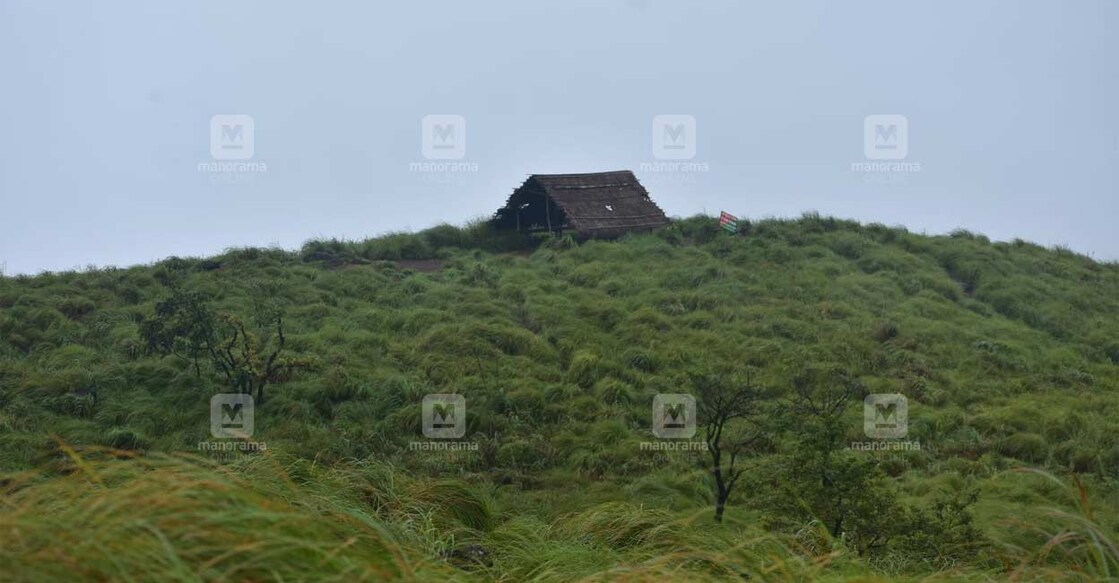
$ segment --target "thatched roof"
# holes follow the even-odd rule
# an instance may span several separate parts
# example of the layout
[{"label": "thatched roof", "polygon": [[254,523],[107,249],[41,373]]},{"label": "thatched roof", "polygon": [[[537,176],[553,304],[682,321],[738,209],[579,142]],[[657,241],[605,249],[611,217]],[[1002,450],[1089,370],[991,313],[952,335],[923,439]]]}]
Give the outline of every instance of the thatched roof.
[{"label": "thatched roof", "polygon": [[629,232],[651,230],[667,225],[668,220],[664,213],[650,198],[648,193],[630,170],[584,174],[531,175],[510,197],[505,206],[497,211],[493,220],[499,228],[526,231],[552,230],[557,231],[568,229],[576,231],[580,237],[597,238],[614,238]]}]

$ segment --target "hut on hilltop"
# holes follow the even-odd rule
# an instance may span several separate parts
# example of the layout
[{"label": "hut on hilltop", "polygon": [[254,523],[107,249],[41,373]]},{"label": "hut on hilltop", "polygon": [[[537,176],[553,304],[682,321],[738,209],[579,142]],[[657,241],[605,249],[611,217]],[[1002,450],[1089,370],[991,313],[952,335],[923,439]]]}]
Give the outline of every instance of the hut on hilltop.
[{"label": "hut on hilltop", "polygon": [[526,232],[551,232],[574,231],[580,238],[616,238],[630,232],[653,230],[667,225],[669,221],[664,213],[651,199],[648,193],[630,170],[597,173],[575,174],[531,175],[509,198],[506,204],[495,213],[493,221],[498,229]]}]

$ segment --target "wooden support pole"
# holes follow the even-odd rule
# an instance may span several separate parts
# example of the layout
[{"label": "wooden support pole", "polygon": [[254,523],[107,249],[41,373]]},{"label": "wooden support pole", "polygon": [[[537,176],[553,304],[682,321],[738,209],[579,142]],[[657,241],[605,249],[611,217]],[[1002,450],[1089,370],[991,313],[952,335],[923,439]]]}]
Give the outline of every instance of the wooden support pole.
[{"label": "wooden support pole", "polygon": [[552,224],[550,218],[550,200],[546,194],[544,196],[544,201],[546,212],[547,223],[550,234],[554,235],[552,228]]}]

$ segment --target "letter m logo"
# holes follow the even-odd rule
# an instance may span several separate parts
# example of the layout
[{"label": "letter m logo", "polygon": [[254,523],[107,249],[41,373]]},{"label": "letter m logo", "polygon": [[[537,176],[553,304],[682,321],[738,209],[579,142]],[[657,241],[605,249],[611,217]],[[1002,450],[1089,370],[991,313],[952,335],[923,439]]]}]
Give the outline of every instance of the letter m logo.
[{"label": "letter m logo", "polygon": [[455,439],[462,438],[465,434],[467,423],[467,412],[465,396],[458,394],[430,394],[424,396],[421,407],[422,423],[422,432],[425,437],[437,439]]},{"label": "letter m logo", "polygon": [[894,114],[877,114],[868,116],[864,120],[864,155],[870,160],[898,160],[906,158],[908,154],[908,120],[904,115]]},{"label": "letter m logo", "polygon": [[697,138],[695,116],[682,114],[666,114],[654,116],[652,126],[653,154],[655,158],[662,160],[688,160],[695,158]]},{"label": "letter m logo", "polygon": [[897,124],[875,124],[875,147],[878,149],[897,149]]},{"label": "letter m logo", "polygon": [[424,158],[437,160],[444,159],[462,159],[465,155],[466,130],[465,119],[462,115],[439,115],[426,115],[421,121],[421,150]]},{"label": "letter m logo", "polygon": [[875,404],[875,423],[877,428],[893,428],[897,427],[897,403],[882,404]]},{"label": "letter m logo", "polygon": [[235,125],[223,124],[221,127],[222,140],[225,148],[240,148],[244,137],[244,126],[240,124]]},{"label": "letter m logo", "polygon": [[255,140],[254,136],[255,124],[251,116],[243,114],[222,114],[211,117],[210,127],[210,142],[211,156],[216,160],[245,160],[253,158],[255,149]]},{"label": "letter m logo", "polygon": [[694,397],[689,394],[674,393],[676,394],[658,394],[654,397],[651,410],[652,432],[658,438],[667,439],[690,438],[694,436],[696,429],[696,403]]},{"label": "letter m logo", "polygon": [[432,138],[434,142],[434,147],[438,149],[452,148],[455,147],[456,135],[456,124],[446,123],[448,124],[434,124],[432,127]]},{"label": "letter m logo", "polygon": [[222,428],[241,428],[244,422],[243,403],[222,403]]},{"label": "letter m logo", "polygon": [[456,422],[455,411],[455,407],[454,403],[433,403],[432,424],[434,428],[443,428],[454,427]]},{"label": "letter m logo", "polygon": [[686,124],[680,123],[678,124],[665,124],[663,136],[664,142],[664,148],[669,149],[682,149],[686,147],[687,139]]},{"label": "letter m logo", "polygon": [[217,394],[212,397],[210,402],[211,422],[211,434],[217,438],[243,438],[252,436],[254,429],[254,405],[252,396],[247,394],[233,393]]},{"label": "letter m logo", "polygon": [[864,400],[864,432],[868,437],[878,439],[894,439],[906,437],[908,429],[908,406],[906,397],[900,394],[869,394]]},{"label": "letter m logo", "polygon": [[664,428],[682,428],[686,427],[686,403],[676,403],[674,404],[666,404],[664,407]]}]

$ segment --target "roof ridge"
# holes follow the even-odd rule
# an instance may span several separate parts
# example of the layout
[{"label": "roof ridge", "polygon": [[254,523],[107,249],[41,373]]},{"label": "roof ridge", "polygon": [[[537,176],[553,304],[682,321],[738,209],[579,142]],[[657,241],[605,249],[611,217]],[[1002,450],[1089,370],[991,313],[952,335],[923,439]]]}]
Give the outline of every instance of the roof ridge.
[{"label": "roof ridge", "polygon": [[600,172],[584,173],[573,173],[551,174],[530,174],[528,178],[538,178],[542,177],[546,178],[561,177],[578,177],[599,176],[613,174],[624,174],[622,173],[633,175],[633,171],[626,169],[619,170],[605,171]]}]

